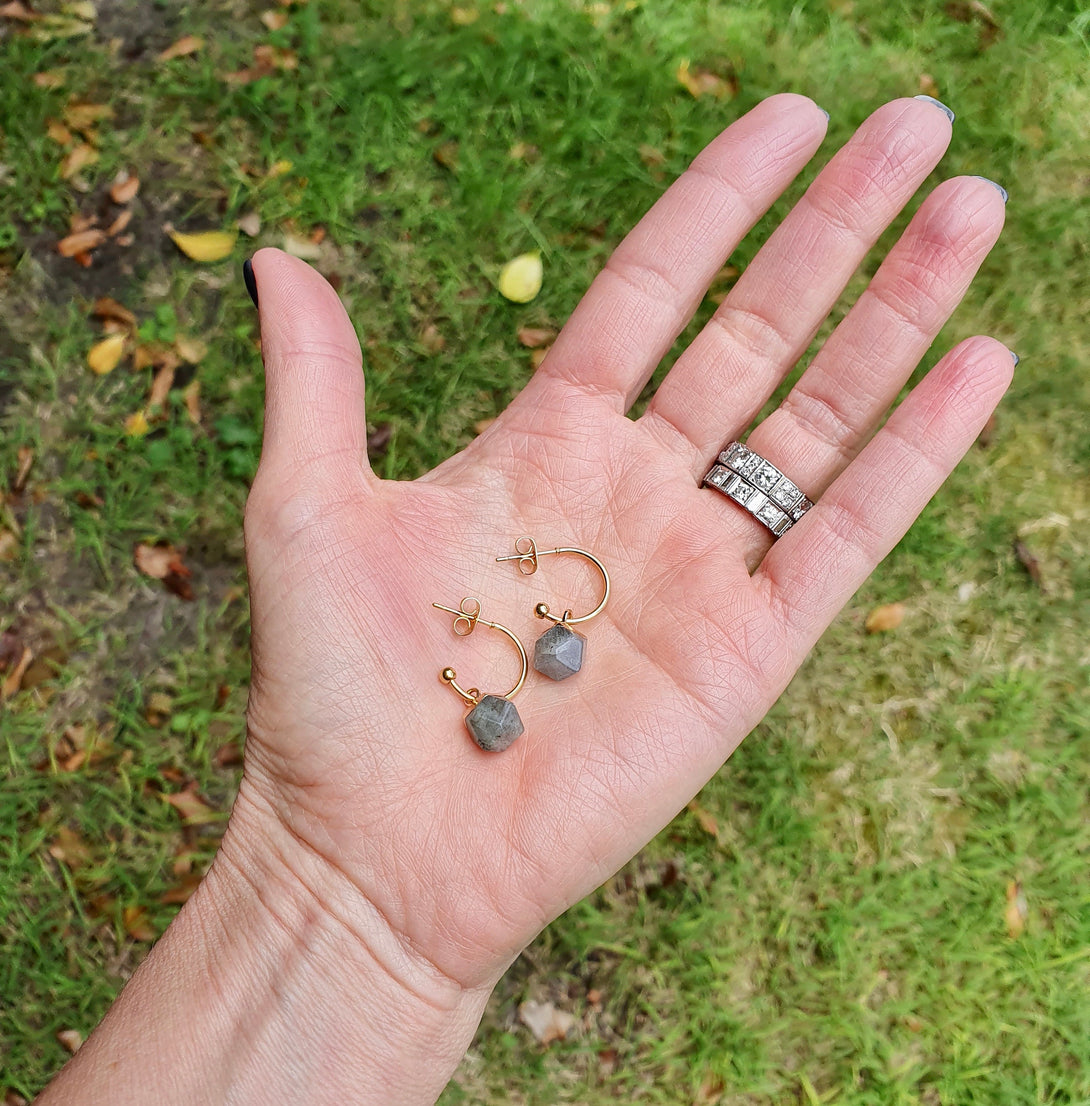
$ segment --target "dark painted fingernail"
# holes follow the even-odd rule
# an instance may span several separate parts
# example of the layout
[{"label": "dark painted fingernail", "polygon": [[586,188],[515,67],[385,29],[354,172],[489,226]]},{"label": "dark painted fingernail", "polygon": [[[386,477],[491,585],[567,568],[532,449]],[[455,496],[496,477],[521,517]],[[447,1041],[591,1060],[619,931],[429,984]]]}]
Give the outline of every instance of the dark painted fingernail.
[{"label": "dark painted fingernail", "polygon": [[929,103],[941,110],[948,118],[952,124],[955,120],[955,113],[948,107],[940,101],[930,96],[924,95],[916,95],[915,99]]},{"label": "dark painted fingernail", "polygon": [[1011,356],[1016,367],[1020,363],[1020,359],[1019,355],[1012,350],[1008,350]]},{"label": "dark painted fingernail", "polygon": [[243,264],[243,277],[246,288],[256,308],[259,303],[258,292],[251,259],[246,259]]},{"label": "dark painted fingernail", "polygon": [[1007,190],[996,182],[988,178],[974,174],[974,179],[978,179],[987,183],[996,189],[1000,194],[1005,205],[1007,203],[1009,198]]}]

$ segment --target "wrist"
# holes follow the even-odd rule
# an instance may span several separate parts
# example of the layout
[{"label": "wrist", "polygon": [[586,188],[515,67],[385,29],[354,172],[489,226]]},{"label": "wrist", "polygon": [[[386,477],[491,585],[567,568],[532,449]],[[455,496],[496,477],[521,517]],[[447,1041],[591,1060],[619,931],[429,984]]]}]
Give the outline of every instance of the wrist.
[{"label": "wrist", "polygon": [[379,915],[337,885],[337,873],[325,871],[260,803],[244,783],[219,853],[208,875],[125,989],[101,1025],[41,1098],[42,1106],[127,1106],[148,1101],[149,1092],[166,1105],[197,1102],[335,1104],[413,1104],[434,1102],[471,1041],[492,987],[467,988],[444,976],[400,941]]}]

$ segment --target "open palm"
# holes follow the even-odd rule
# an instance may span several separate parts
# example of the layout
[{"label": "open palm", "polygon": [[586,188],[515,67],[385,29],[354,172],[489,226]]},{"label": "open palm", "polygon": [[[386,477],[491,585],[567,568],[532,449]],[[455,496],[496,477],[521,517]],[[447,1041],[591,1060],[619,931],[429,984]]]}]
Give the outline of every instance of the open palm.
[{"label": "open palm", "polygon": [[[730,251],[818,149],[827,121],[807,98],[783,94],[761,104],[712,143],[620,246],[521,395],[470,447],[415,483],[380,482],[367,467],[363,380],[355,335],[334,292],[304,264],[271,250],[255,256],[268,391],[265,449],[246,515],[255,650],[246,773],[236,818],[272,845],[288,869],[417,990],[433,979],[487,987],[541,927],[622,864],[687,802],[770,707],[830,620],[909,525],[975,437],[1009,381],[1013,359],[994,339],[970,339],[946,356],[874,435],[894,398],[961,296],[1003,224],[1000,192],[979,178],[947,180],[927,199],[870,284],[777,411],[755,429],[748,442],[820,502],[774,546],[762,525],[700,480],[725,442],[740,437],[808,345],[868,249],[937,163],[950,138],[950,122],[933,104],[907,99],[881,107],[820,174],[662,384],[639,420],[625,413],[687,321]],[[533,617],[534,603],[587,609],[596,603],[595,576],[576,558],[548,557],[533,578],[495,561],[519,536],[591,550],[609,569],[614,589],[604,614],[582,627],[589,641],[583,671],[559,684],[532,674],[517,701],[527,732],[504,753],[482,753],[463,728],[464,705],[437,677],[444,665],[456,666],[461,683],[502,695],[517,679],[518,657],[506,639],[483,626],[464,640],[432,605],[479,597],[483,618],[509,625],[529,646],[547,626]]]}]

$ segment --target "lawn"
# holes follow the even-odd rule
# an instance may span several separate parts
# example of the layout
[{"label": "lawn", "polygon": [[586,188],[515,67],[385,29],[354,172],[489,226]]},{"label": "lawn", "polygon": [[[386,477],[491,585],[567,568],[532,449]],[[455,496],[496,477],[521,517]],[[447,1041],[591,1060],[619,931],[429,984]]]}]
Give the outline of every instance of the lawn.
[{"label": "lawn", "polygon": [[[1090,269],[1090,177],[1086,166],[1090,16],[1086,0],[730,2],[435,2],[42,0],[0,6],[0,1091],[11,1104],[33,1097],[93,1026],[210,863],[238,781],[249,663],[241,513],[260,447],[262,390],[256,315],[240,280],[241,261],[262,244],[303,253],[340,291],[364,344],[372,464],[385,476],[410,480],[468,442],[529,377],[545,343],[627,229],[711,136],[769,92],[807,93],[832,114],[829,136],[815,163],[719,275],[689,337],[818,167],[884,99],[925,91],[957,111],[953,143],[932,183],[963,172],[990,176],[1011,192],[1004,237],[921,371],[964,335],[991,332],[1022,356],[1013,387],[990,428],[933,504],[822,640],[780,703],[688,809],[627,868],[544,932],[507,974],[443,1103],[863,1104],[941,1106],[1090,1103],[1090,538]],[[510,305],[494,289],[501,264],[528,249],[543,253],[545,286],[530,305]],[[223,261],[194,261],[167,234],[241,228]],[[570,1025],[566,1037],[543,1045],[518,1014],[524,1002],[551,1003]],[[901,625],[868,635],[869,611],[901,602]],[[853,279],[846,305],[878,265],[879,250]]]}]

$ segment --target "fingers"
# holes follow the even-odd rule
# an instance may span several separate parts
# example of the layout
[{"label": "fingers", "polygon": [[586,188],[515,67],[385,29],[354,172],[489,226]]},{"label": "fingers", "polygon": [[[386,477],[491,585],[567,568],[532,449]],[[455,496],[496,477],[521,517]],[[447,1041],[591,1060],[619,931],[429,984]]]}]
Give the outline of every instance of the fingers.
[{"label": "fingers", "polygon": [[944,358],[910,394],[877,435],[839,477],[813,509],[768,552],[753,578],[768,587],[770,600],[786,634],[797,640],[802,650],[809,648],[835,615],[905,532],[972,444],[1010,382],[1015,361],[1008,350],[990,337],[967,339]]},{"label": "fingers", "polygon": [[[1005,202],[992,184],[972,177],[945,182],[927,199],[856,304],[830,337],[779,408],[754,429],[746,443],[796,481],[815,500],[863,446],[958,303],[1002,230]],[[769,532],[744,511],[730,510],[724,521],[728,531],[737,535],[749,564],[756,564],[771,543]],[[698,469],[708,463],[698,458]]]},{"label": "fingers", "polygon": [[260,302],[262,348],[266,378],[265,426],[261,468],[276,473],[278,479],[287,479],[315,464],[367,473],[364,385],[360,347],[352,325],[336,293],[318,273],[303,262],[277,250],[263,249],[253,256],[253,265]]},{"label": "fingers", "polygon": [[562,382],[604,396],[621,412],[627,409],[687,322],[729,253],[813,155],[824,136],[827,118],[808,98],[785,93],[768,98],[736,122],[708,146],[622,242],[575,311],[528,390],[531,396],[540,388]]},{"label": "fingers", "polygon": [[804,351],[869,249],[937,164],[951,137],[948,115],[929,103],[908,99],[885,104],[863,124],[849,143],[833,158],[755,258],[711,320],[666,377],[644,417],[646,425],[672,447],[687,451],[694,471],[707,464],[724,441],[739,436]]}]

